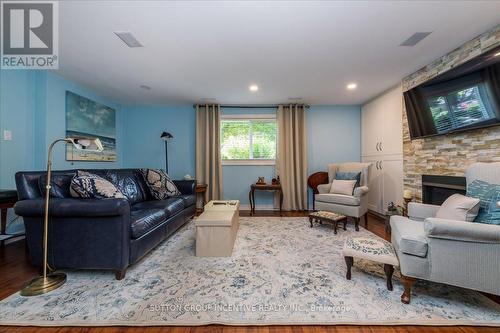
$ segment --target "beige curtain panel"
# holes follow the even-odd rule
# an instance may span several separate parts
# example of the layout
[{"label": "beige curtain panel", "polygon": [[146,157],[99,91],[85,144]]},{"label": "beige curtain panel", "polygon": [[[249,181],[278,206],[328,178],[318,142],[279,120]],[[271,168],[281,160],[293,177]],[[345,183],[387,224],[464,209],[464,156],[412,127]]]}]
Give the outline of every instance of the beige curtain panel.
[{"label": "beige curtain panel", "polygon": [[196,105],[196,176],[198,184],[208,184],[207,192],[208,200],[218,200],[222,199],[222,169],[220,153],[220,105]]},{"label": "beige curtain panel", "polygon": [[278,136],[278,148],[276,166],[277,173],[280,177],[284,197],[283,206],[284,210],[307,210],[307,153],[306,130],[306,107],[302,105],[279,105],[277,114]]}]

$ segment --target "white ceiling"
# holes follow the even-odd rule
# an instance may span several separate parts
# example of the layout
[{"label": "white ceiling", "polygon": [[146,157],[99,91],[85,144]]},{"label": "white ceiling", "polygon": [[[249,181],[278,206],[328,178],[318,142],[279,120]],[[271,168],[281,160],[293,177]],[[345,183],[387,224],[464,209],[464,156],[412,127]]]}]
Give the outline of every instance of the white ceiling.
[{"label": "white ceiling", "polygon": [[[472,38],[500,24],[500,1],[321,1],[183,1],[68,1],[60,3],[60,75],[85,85],[117,102],[127,104],[170,104],[199,102],[203,98],[216,98],[220,104],[258,104],[288,102],[290,97],[300,97],[308,104],[360,104],[399,82],[402,78]],[[113,31],[131,31],[145,47],[129,48],[115,35]],[[402,47],[398,46],[414,32],[434,32],[414,47]],[[354,91],[347,91],[345,87],[348,82],[356,82],[359,87]],[[256,93],[250,93],[247,87],[251,84],[257,84],[261,89]],[[150,91],[141,89],[140,85],[152,86]]]}]

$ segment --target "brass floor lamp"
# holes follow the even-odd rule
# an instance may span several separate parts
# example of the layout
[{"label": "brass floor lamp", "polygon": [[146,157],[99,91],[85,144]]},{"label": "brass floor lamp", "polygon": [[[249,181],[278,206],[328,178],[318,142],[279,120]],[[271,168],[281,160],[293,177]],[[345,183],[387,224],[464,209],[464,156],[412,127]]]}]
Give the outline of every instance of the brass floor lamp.
[{"label": "brass floor lamp", "polygon": [[32,280],[24,286],[20,293],[23,296],[34,296],[44,294],[58,288],[66,282],[66,274],[62,273],[53,273],[47,274],[48,262],[48,232],[49,206],[51,183],[52,155],[52,150],[55,144],[59,142],[65,142],[73,145],[78,150],[82,150],[92,152],[103,152],[103,146],[98,138],[78,137],[67,137],[69,138],[55,140],[49,147],[48,151],[47,170],[47,181],[45,199],[45,204],[43,234],[43,275]]}]

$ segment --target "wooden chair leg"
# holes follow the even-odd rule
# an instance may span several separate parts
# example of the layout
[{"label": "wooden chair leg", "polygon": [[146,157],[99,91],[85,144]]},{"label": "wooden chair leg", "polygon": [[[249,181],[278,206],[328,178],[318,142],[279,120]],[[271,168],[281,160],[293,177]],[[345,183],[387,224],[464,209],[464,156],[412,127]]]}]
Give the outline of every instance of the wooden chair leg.
[{"label": "wooden chair leg", "polygon": [[390,292],[391,291],[393,290],[392,277],[394,271],[394,267],[393,266],[388,264],[384,264],[384,271],[386,276],[387,284],[387,288]]},{"label": "wooden chair leg", "polygon": [[346,279],[349,280],[351,279],[351,269],[353,265],[353,257],[349,256],[345,256],[345,260],[347,268]]},{"label": "wooden chair leg", "polygon": [[412,287],[416,281],[416,279],[411,277],[403,276],[402,277],[402,281],[404,285],[404,291],[401,297],[401,302],[405,304],[409,304],[411,299],[411,291]]},{"label": "wooden chair leg", "polygon": [[365,228],[369,227],[368,226],[368,213],[366,213],[364,214]]},{"label": "wooden chair leg", "polygon": [[313,218],[311,217],[309,217],[310,227],[311,229],[313,226]]},{"label": "wooden chair leg", "polygon": [[359,231],[359,223],[360,219],[359,217],[355,217],[355,230],[358,231]]}]

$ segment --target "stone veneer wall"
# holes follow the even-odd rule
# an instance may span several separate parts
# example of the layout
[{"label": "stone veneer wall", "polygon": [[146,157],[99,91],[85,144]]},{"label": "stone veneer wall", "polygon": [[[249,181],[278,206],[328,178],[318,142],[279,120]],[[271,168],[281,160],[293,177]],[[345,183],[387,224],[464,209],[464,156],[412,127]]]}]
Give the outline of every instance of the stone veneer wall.
[{"label": "stone veneer wall", "polygon": [[[404,166],[404,188],[412,190],[417,202],[421,201],[422,192],[421,179],[422,174],[441,175],[463,176],[468,165],[475,162],[485,162],[500,161],[500,126],[422,139],[410,140],[406,111],[403,105],[403,144]],[[500,46],[500,25],[477,37],[423,68],[403,79],[402,84],[404,92],[495,47]]]}]

